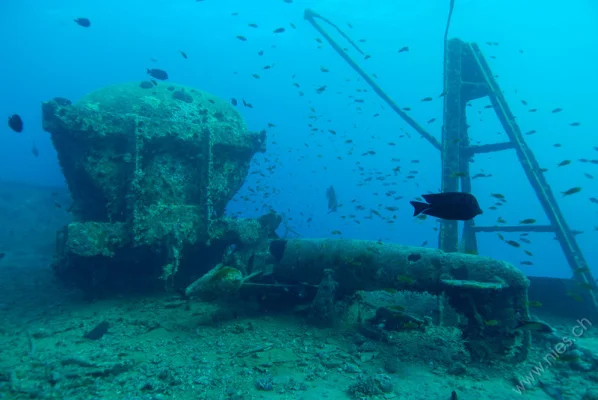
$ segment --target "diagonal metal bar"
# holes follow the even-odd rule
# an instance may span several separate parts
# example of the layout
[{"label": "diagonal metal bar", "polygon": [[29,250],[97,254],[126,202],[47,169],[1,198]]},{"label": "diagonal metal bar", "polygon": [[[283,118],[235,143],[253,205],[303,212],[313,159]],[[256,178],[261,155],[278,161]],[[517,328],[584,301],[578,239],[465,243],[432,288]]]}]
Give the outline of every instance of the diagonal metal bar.
[{"label": "diagonal metal bar", "polygon": [[569,227],[552,191],[532,151],[523,139],[522,133],[500,89],[491,72],[486,60],[477,44],[469,44],[473,58],[482,76],[482,80],[487,83],[489,91],[489,97],[496,113],[507,135],[512,143],[525,173],[551,224],[573,273],[574,278],[588,288],[587,294],[591,299],[594,306],[598,311],[598,300],[596,283],[573,233]]},{"label": "diagonal metal bar", "polygon": [[424,138],[436,148],[440,150],[441,146],[440,142],[420,125],[396,104],[365,71],[363,71],[360,67],[326,31],[314,20],[317,18],[327,23],[337,30],[358,52],[365,56],[364,52],[360,50],[356,43],[349,38],[340,28],[329,20],[309,8],[304,11],[304,19],[311,23],[314,27],[329,43],[332,47],[371,87],[375,93],[391,107],[401,118]]}]

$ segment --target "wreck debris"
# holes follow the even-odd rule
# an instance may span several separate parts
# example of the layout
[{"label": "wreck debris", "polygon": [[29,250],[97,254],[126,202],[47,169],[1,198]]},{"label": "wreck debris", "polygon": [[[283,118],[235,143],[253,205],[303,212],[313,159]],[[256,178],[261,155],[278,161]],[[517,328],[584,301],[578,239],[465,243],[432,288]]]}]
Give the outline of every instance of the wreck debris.
[{"label": "wreck debris", "polygon": [[[43,103],[43,129],[49,131],[73,200],[72,212],[75,220],[58,234],[54,268],[59,275],[89,292],[111,286],[135,287],[141,285],[160,285],[160,278],[170,286],[175,286],[185,262],[180,255],[196,251],[211,240],[219,229],[216,225],[228,202],[244,182],[252,155],[265,150],[265,132],[250,132],[241,116],[229,103],[210,94],[178,85],[159,85],[147,91],[134,82],[106,87],[88,94],[75,103],[58,98]],[[184,92],[193,102],[173,100],[172,92]]]}]

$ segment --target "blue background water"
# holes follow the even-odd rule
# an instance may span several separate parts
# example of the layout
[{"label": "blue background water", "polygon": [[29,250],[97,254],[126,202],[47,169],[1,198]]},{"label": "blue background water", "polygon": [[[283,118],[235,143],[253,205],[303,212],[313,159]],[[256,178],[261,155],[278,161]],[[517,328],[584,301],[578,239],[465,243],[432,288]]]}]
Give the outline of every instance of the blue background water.
[{"label": "blue background water", "polygon": [[[258,216],[270,208],[285,213],[290,227],[305,236],[323,237],[338,229],[348,238],[379,239],[408,244],[436,246],[435,220],[413,220],[408,200],[423,193],[440,190],[440,158],[438,152],[395,115],[327,44],[316,43],[317,33],[303,18],[303,9],[312,8],[341,26],[354,40],[367,39],[360,45],[371,58],[360,63],[402,107],[412,107],[411,115],[439,139],[442,116],[442,39],[449,1],[300,1],[288,4],[280,0],[247,1],[217,0],[72,1],[6,0],[0,4],[0,115],[20,114],[25,122],[25,132],[16,135],[4,124],[0,126],[0,179],[53,186],[65,185],[48,134],[41,129],[40,103],[58,95],[75,101],[87,93],[110,84],[147,79],[144,68],[161,68],[169,72],[171,81],[211,92],[225,99],[244,98],[255,108],[238,108],[252,130],[261,130],[269,121],[277,125],[269,130],[268,153],[256,156],[252,172],[261,171],[266,177],[251,173],[240,195],[250,195],[255,203],[245,203],[238,197],[230,206],[230,212],[243,211],[244,216]],[[592,0],[563,1],[457,1],[450,36],[480,43],[488,59],[523,132],[537,129],[537,133],[525,137],[542,166],[550,168],[546,175],[572,228],[586,233],[576,236],[590,265],[598,265],[598,255],[593,244],[598,238],[598,207],[587,198],[598,197],[598,184],[584,176],[584,171],[598,178],[598,165],[576,162],[558,169],[555,164],[566,159],[598,159],[598,125],[595,96],[598,91],[598,49],[594,44],[598,33],[598,3]],[[492,178],[474,180],[474,191],[486,213],[476,219],[479,225],[491,225],[501,216],[513,224],[526,217],[548,222],[512,151],[477,156],[471,173],[492,173]],[[534,253],[533,266],[521,266],[528,275],[569,276],[569,270],[557,242],[548,234],[536,234],[527,248]],[[481,99],[467,109],[472,139],[490,143],[506,139],[492,110],[482,108],[489,101]],[[495,234],[480,234],[480,253],[519,263],[529,257],[499,240]],[[343,205],[337,213],[327,214],[326,187],[333,184]],[[399,206],[394,225],[369,214],[372,208],[386,217],[393,217],[385,206]],[[503,193],[509,202],[498,211],[486,210],[495,202],[489,193]],[[559,193],[577,185],[583,187],[583,192],[563,199]],[[90,17],[93,27],[85,29],[72,22],[77,17]],[[392,189],[405,198],[397,202],[383,193]],[[409,170],[419,170],[416,180],[405,180]],[[30,152],[34,142],[41,153],[37,159]],[[354,213],[361,224],[340,217]],[[391,168],[401,165],[402,173],[395,177]],[[316,95],[315,88],[328,85],[326,92]],[[284,34],[272,34],[277,27],[286,27]],[[374,156],[360,156],[369,149],[378,153]],[[396,53],[402,46],[409,46],[410,52]],[[388,175],[384,181],[375,180],[376,174]],[[435,101],[422,103],[421,98],[432,96]],[[247,36],[247,43],[235,39],[237,35]],[[556,107],[564,108],[561,114],[550,113]],[[277,166],[271,174],[265,168],[273,164]],[[364,104],[354,103],[354,97],[366,100]],[[499,42],[498,46],[486,46],[486,41]],[[309,122],[322,131],[311,132]],[[248,22],[260,25],[258,29],[248,27]],[[187,52],[189,59],[181,57],[179,50]],[[517,239],[517,234],[505,235],[506,239]],[[353,209],[359,203],[366,211]],[[412,138],[398,138],[408,132]],[[321,65],[331,72],[320,72]]]}]

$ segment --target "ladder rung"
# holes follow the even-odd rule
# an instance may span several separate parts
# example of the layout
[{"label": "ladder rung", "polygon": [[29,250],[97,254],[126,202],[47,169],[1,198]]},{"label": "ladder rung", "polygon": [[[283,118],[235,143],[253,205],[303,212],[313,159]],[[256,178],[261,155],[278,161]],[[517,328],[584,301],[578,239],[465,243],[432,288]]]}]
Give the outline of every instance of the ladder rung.
[{"label": "ladder rung", "polygon": [[476,145],[465,147],[464,151],[471,154],[480,153],[486,153],[506,150],[511,149],[515,146],[513,142],[509,141],[510,142],[504,142],[492,144],[482,145]]},{"label": "ladder rung", "polygon": [[475,232],[555,232],[555,228],[551,225],[520,225],[518,226],[477,226],[473,227]]}]

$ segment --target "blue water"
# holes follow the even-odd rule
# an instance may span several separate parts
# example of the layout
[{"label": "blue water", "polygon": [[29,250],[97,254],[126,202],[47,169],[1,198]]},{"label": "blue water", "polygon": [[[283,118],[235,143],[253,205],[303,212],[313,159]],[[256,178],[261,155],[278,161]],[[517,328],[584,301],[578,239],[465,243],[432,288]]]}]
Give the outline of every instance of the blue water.
[{"label": "blue water", "polygon": [[[228,210],[251,218],[271,209],[285,214],[289,227],[306,237],[327,237],[336,229],[346,238],[380,239],[404,244],[437,246],[436,221],[413,219],[409,199],[440,189],[440,153],[420,137],[383,103],[326,42],[317,43],[318,34],[303,18],[303,10],[310,7],[340,25],[372,57],[359,63],[401,107],[411,107],[410,115],[439,139],[442,119],[442,51],[448,1],[310,1],[254,0],[99,1],[5,0],[0,5],[0,115],[20,114],[25,122],[25,132],[16,135],[4,123],[0,128],[0,180],[51,186],[65,185],[49,135],[41,129],[40,103],[58,95],[76,101],[87,93],[111,84],[146,79],[145,68],[162,68],[170,74],[170,81],[207,91],[225,99],[247,99],[255,108],[238,107],[251,130],[262,130],[270,122],[277,126],[268,130],[268,151],[255,157],[249,177]],[[598,177],[598,165],[575,161],[598,158],[598,117],[595,96],[598,91],[598,47],[594,44],[598,33],[598,4],[594,1],[456,1],[450,36],[480,44],[523,132],[534,130],[538,133],[524,137],[542,165],[550,170],[545,174],[572,229],[585,231],[576,237],[595,275],[598,255],[593,244],[598,238],[598,206],[587,199],[598,196],[598,184],[583,173]],[[473,192],[486,212],[476,220],[479,225],[492,225],[499,216],[516,225],[523,218],[536,218],[539,224],[548,222],[512,151],[477,156],[471,173],[491,173],[493,177],[474,180]],[[535,254],[531,259],[498,239],[495,234],[480,234],[480,253],[510,261],[519,267],[522,260],[532,259],[534,266],[520,266],[527,275],[570,277],[570,272],[558,243],[550,234],[533,234],[528,249]],[[489,101],[481,99],[468,108],[471,138],[492,144],[506,137],[492,110],[483,108]],[[325,193],[327,186],[334,184],[342,207],[328,215]],[[370,208],[392,218],[385,206],[399,206],[394,225],[370,215]],[[494,202],[490,193],[503,193],[509,202],[498,211],[487,210]],[[580,193],[562,199],[560,192],[576,186],[584,187]],[[89,18],[93,26],[84,29],[72,21],[80,16]],[[264,177],[253,173],[274,165],[275,169]],[[418,170],[417,179],[405,180],[409,170]],[[573,164],[557,169],[556,164],[568,158]],[[388,190],[395,190],[401,201],[384,195]],[[34,142],[41,154],[36,159],[30,151]],[[354,213],[361,224],[341,217]],[[391,169],[400,164],[402,173],[395,177]],[[329,88],[320,95],[314,90],[324,84]],[[287,29],[282,35],[271,32],[280,26]],[[396,53],[402,46],[409,46],[410,52]],[[245,194],[254,199],[249,203],[240,200]],[[555,114],[549,112],[558,106],[565,111]],[[249,38],[245,43],[236,38],[237,34]],[[422,103],[420,99],[430,96],[435,100]],[[518,234],[506,235],[506,239],[517,239]],[[484,42],[498,42],[499,46],[488,46]],[[374,179],[379,175],[387,175],[384,181]],[[361,156],[371,149],[376,155]],[[309,123],[320,130],[312,133]]]}]

